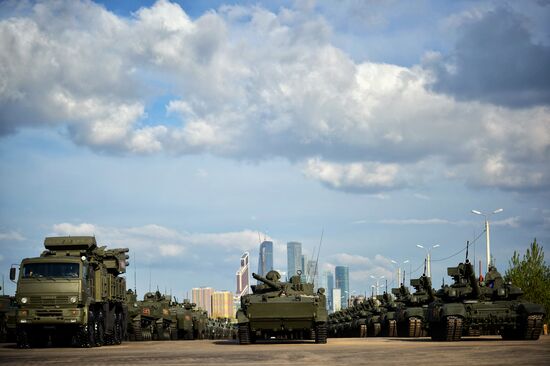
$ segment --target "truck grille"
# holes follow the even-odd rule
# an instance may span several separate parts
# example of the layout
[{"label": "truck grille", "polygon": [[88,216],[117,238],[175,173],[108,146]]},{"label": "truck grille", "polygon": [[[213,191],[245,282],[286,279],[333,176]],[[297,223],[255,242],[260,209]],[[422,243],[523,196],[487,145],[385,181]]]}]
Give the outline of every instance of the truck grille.
[{"label": "truck grille", "polygon": [[30,304],[33,305],[62,305],[69,304],[69,297],[67,296],[47,296],[39,297],[41,296],[37,296],[35,297],[30,297]]},{"label": "truck grille", "polygon": [[36,311],[36,316],[41,317],[61,317],[62,315],[62,311],[60,310],[40,310]]}]

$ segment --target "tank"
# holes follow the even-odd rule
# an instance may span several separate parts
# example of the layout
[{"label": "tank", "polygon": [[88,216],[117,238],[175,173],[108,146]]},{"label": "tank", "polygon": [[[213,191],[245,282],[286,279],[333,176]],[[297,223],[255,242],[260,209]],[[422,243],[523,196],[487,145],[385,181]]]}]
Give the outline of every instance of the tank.
[{"label": "tank", "polygon": [[384,294],[378,296],[378,300],[380,301],[381,305],[380,323],[381,325],[381,335],[385,337],[397,337],[397,329],[396,312],[400,306],[398,302],[395,301],[391,294],[384,292]]},{"label": "tank", "polygon": [[435,300],[435,291],[433,290],[430,278],[423,274],[419,279],[411,279],[410,284],[416,290],[411,294],[407,288],[403,286],[397,289],[393,289],[392,291],[400,304],[396,312],[397,328],[398,337],[420,337],[428,334],[428,326],[427,317],[428,305]]},{"label": "tank", "polygon": [[155,292],[147,292],[144,296],[143,301],[138,301],[133,304],[137,304],[132,311],[128,326],[129,328],[130,338],[136,341],[159,340],[169,340],[175,337],[175,324],[172,324],[172,317],[170,311],[170,296],[162,295],[158,290]]},{"label": "tank", "polygon": [[326,343],[327,333],[326,325],[328,316],[326,308],[326,298],[322,288],[315,292],[313,283],[301,283],[300,274],[291,277],[289,282],[280,282],[280,274],[276,271],[269,271],[265,277],[253,273],[251,276],[262,283],[252,287],[253,293],[241,297],[241,308],[237,312],[238,333],[239,343],[244,344],[254,343],[258,339],[269,339],[273,337],[281,339],[310,339],[313,334],[316,343]]},{"label": "tank", "polygon": [[461,263],[456,267],[449,267],[447,272],[453,279],[453,284],[441,288],[436,294],[438,299],[430,304],[428,308],[428,317],[432,339],[440,341],[459,341],[463,335],[480,334],[500,334],[503,339],[534,340],[539,338],[542,328],[542,321],[545,314],[543,306],[531,303],[521,299],[522,291],[517,287],[505,282],[495,267],[490,267],[484,282],[479,282],[472,265],[467,259],[465,263]]},{"label": "tank", "polygon": [[[52,344],[71,344],[82,347],[101,346],[105,344],[120,344],[125,337],[127,312],[126,299],[126,281],[121,275],[126,272],[128,248],[108,249],[104,246],[98,247],[94,236],[76,236],[74,237],[47,237],[44,242],[45,249],[39,257],[22,259],[16,290],[17,313],[16,328],[18,346],[22,348]],[[13,267],[10,271],[10,279],[15,280],[17,268]]]}]

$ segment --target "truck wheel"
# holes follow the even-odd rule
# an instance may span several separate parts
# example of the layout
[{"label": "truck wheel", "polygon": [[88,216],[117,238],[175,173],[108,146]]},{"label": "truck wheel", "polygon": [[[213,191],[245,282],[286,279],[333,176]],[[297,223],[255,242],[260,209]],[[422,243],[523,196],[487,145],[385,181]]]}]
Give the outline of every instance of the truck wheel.
[{"label": "truck wheel", "polygon": [[116,316],[114,326],[114,332],[113,343],[119,346],[122,342],[123,336],[123,330],[122,317],[120,313],[117,313]]},{"label": "truck wheel", "polygon": [[17,327],[16,341],[18,349],[19,348],[30,348],[30,345],[28,337],[27,329],[23,327]]},{"label": "truck wheel", "polygon": [[95,326],[95,346],[100,347],[104,345],[105,343],[104,319],[102,312],[99,312]]}]

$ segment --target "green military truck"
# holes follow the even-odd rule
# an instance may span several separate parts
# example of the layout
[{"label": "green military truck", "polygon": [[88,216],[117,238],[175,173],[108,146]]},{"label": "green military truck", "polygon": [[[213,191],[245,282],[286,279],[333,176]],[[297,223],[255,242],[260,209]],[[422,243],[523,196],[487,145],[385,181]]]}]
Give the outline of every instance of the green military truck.
[{"label": "green military truck", "polygon": [[[17,283],[16,300],[18,306],[16,328],[18,347],[45,346],[49,344],[70,344],[81,347],[92,347],[107,344],[120,344],[125,337],[127,320],[126,291],[125,278],[120,276],[126,272],[128,248],[107,250],[105,246],[98,247],[95,237],[88,236],[47,237],[44,242],[45,249],[39,257],[22,259]],[[12,268],[9,275],[13,281],[16,277],[16,268]]]}]

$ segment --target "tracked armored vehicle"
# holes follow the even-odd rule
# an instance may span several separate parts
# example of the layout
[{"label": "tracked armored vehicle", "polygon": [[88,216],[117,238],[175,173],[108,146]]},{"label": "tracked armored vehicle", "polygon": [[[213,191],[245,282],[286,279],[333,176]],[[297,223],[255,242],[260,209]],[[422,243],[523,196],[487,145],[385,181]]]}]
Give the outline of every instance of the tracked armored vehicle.
[{"label": "tracked armored vehicle", "polygon": [[402,286],[398,289],[394,289],[394,293],[401,304],[396,312],[397,328],[398,337],[418,337],[425,336],[428,332],[426,319],[427,319],[428,304],[435,301],[435,292],[432,287],[430,278],[424,275],[417,279],[411,279],[410,283],[416,291],[411,294],[406,287]]},{"label": "tracked armored vehicle", "polygon": [[454,283],[449,286],[445,286],[437,292],[437,300],[431,303],[428,308],[428,317],[432,339],[442,341],[459,341],[463,335],[469,335],[473,333],[492,334],[499,334],[505,339],[511,339],[534,340],[538,339],[542,329],[542,321],[545,314],[544,308],[540,305],[521,300],[522,290],[509,283],[505,283],[499,272],[492,266],[486,276],[486,281],[481,283],[477,280],[472,264],[467,260],[457,266],[448,268],[448,275],[453,278]]},{"label": "tracked armored vehicle", "polygon": [[[95,237],[85,236],[77,237],[47,237],[44,242],[45,250],[39,257],[23,259],[20,266],[19,277],[17,282],[16,299],[18,305],[16,329],[17,335],[17,345],[22,348],[40,345],[71,343],[76,346],[87,347],[121,343],[126,334],[126,325],[127,309],[125,300],[126,286],[125,278],[120,276],[126,272],[128,249],[108,249],[104,246],[98,248]],[[15,280],[16,268],[11,268],[10,279]]]},{"label": "tracked armored vehicle", "polygon": [[169,340],[173,338],[172,333],[176,329],[172,324],[172,317],[170,313],[170,298],[157,291],[155,293],[151,292],[145,293],[143,301],[137,301],[137,308],[131,312],[133,316],[129,319],[129,328],[132,339],[136,341],[159,340]]},{"label": "tracked armored vehicle", "polygon": [[196,304],[190,302],[187,298],[180,304],[173,304],[170,310],[172,321],[176,329],[176,339],[183,339],[187,340],[200,339],[204,339],[207,334],[207,328],[208,318],[206,313],[201,310],[196,308]]},{"label": "tracked armored vehicle", "polygon": [[315,343],[326,343],[327,331],[326,324],[328,315],[326,308],[326,298],[324,294],[324,289],[320,289],[315,293],[313,283],[302,283],[299,275],[292,276],[289,282],[280,282],[280,274],[276,271],[269,271],[265,277],[252,273],[252,277],[263,283],[253,287],[253,293],[241,297],[241,309],[237,311],[238,332],[239,344],[246,344],[253,343],[258,339],[269,339],[273,337],[281,339],[310,339],[313,330],[315,334]]}]

